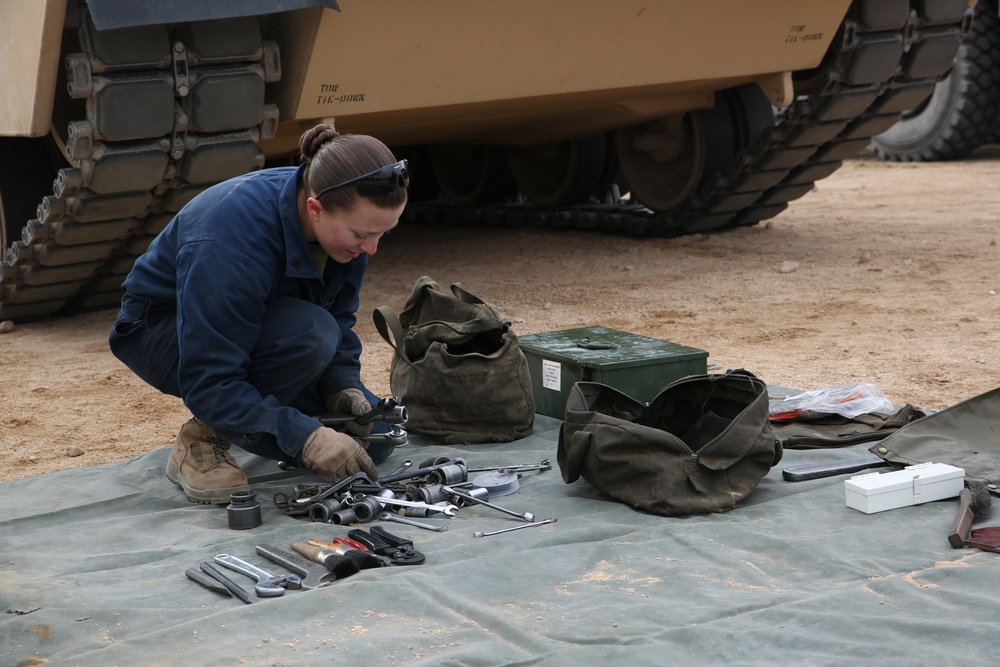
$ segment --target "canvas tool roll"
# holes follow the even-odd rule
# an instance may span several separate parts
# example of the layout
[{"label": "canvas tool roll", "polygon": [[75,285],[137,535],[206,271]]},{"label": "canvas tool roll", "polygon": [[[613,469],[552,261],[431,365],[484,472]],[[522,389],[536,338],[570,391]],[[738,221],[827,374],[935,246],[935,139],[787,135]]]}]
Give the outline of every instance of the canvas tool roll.
[{"label": "canvas tool roll", "polygon": [[393,394],[400,397],[409,414],[407,428],[446,444],[507,442],[530,435],[534,422],[535,408],[527,362],[508,320],[498,309],[466,291],[456,282],[448,293],[428,276],[419,277],[400,315],[387,306],[376,308],[373,317],[377,330],[394,350],[390,371],[390,386]]},{"label": "canvas tool roll", "polygon": [[609,386],[599,383],[579,382],[571,389],[559,438],[557,458],[565,483],[572,483],[581,476],[601,491],[627,504],[653,513],[671,516],[730,510],[753,492],[764,475],[781,460],[782,447],[773,435],[768,420],[768,395],[765,383],[742,370],[718,374],[687,376],[668,385],[647,405]]}]

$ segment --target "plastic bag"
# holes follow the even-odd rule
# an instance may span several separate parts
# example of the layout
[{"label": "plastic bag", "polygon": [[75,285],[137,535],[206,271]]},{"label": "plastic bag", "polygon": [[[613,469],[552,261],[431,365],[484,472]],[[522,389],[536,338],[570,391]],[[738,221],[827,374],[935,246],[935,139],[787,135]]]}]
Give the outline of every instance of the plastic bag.
[{"label": "plastic bag", "polygon": [[886,396],[873,384],[860,382],[832,386],[808,391],[781,399],[771,400],[769,404],[769,419],[773,421],[788,421],[822,415],[837,414],[849,419],[868,413],[892,414],[896,409]]}]

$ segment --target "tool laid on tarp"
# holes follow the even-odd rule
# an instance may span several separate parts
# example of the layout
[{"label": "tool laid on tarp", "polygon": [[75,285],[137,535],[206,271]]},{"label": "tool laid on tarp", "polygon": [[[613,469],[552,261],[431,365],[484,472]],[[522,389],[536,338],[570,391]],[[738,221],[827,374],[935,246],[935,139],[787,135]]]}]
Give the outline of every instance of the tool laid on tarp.
[{"label": "tool laid on tarp", "polygon": [[[244,589],[226,576],[208,562],[202,562],[200,565],[201,570],[220,583],[232,594],[247,604],[251,604],[253,599],[249,592]],[[191,578],[199,583],[206,585],[202,580]]]},{"label": "tool laid on tarp", "polygon": [[351,530],[347,536],[366,545],[372,553],[387,558],[392,565],[418,565],[426,561],[424,554],[416,550],[411,540],[399,537],[386,531],[379,526],[375,526],[369,531],[359,529]]},{"label": "tool laid on tarp", "polygon": [[960,503],[948,537],[949,542],[953,548],[961,548],[966,546],[966,540],[974,519],[983,518],[991,506],[992,500],[988,489],[983,482],[974,481],[966,484],[966,488],[961,491],[959,495]]},{"label": "tool laid on tarp", "polygon": [[221,582],[201,570],[193,568],[187,568],[184,573],[188,578],[209,589],[226,597],[233,597],[232,592]]},{"label": "tool laid on tarp", "polygon": [[522,524],[511,527],[486,532],[478,531],[473,533],[473,537],[483,537],[496,535],[530,527],[534,527],[554,523],[558,520],[554,518],[550,518],[539,521]]},{"label": "tool laid on tarp", "polygon": [[309,590],[328,586],[338,579],[336,574],[321,564],[312,561],[304,557],[268,544],[260,544],[255,547],[258,554],[294,572],[300,576],[302,589]]},{"label": "tool laid on tarp", "polygon": [[516,491],[518,478],[526,472],[551,470],[551,464],[547,458],[536,464],[525,464],[472,467],[462,458],[432,457],[415,466],[408,460],[393,472],[374,481],[363,472],[339,480],[330,485],[298,485],[289,492],[279,492],[274,495],[274,505],[290,516],[308,515],[312,521],[340,525],[369,522],[374,520],[393,521],[440,532],[446,531],[448,527],[414,520],[418,518],[439,517],[455,517],[462,507],[481,505],[528,522],[536,520],[534,513],[512,510],[490,502],[491,490],[469,481],[469,471],[490,471],[495,475],[504,474],[510,479],[499,495],[507,495]]},{"label": "tool laid on tarp", "polygon": [[965,546],[977,548],[982,550],[1000,553],[1000,527],[985,527],[972,530],[970,535],[965,542]]},{"label": "tool laid on tarp", "polygon": [[875,454],[869,454],[851,458],[804,464],[799,464],[786,467],[782,471],[783,478],[788,481],[804,481],[857,472],[867,469],[890,466],[891,464]]},{"label": "tool laid on tarp", "polygon": [[301,590],[301,579],[295,574],[273,574],[233,555],[224,553],[216,555],[213,560],[218,564],[255,579],[255,592],[258,597],[275,597],[283,595],[286,589]]}]

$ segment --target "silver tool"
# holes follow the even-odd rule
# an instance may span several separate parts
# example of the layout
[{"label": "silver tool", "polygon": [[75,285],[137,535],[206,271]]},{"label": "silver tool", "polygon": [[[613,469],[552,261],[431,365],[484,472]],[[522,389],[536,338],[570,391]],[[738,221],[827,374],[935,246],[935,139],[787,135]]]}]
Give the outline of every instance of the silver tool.
[{"label": "silver tool", "polygon": [[214,557],[215,562],[228,568],[258,580],[254,590],[259,597],[276,597],[284,594],[286,588],[301,589],[301,578],[294,574],[284,575],[275,575],[230,554],[219,554]]},{"label": "silver tool", "polygon": [[412,466],[412,459],[405,459],[399,467],[395,470],[387,474],[387,476],[391,476],[396,475],[405,471]]},{"label": "silver tool", "polygon": [[479,537],[490,536],[508,532],[525,528],[558,522],[556,518],[550,518],[541,521],[523,524],[503,529],[486,532],[477,531],[473,533],[473,537]]},{"label": "silver tool", "polygon": [[213,591],[228,597],[232,597],[232,592],[222,583],[213,577],[202,571],[194,568],[186,568],[185,575],[192,580]]},{"label": "silver tool", "polygon": [[330,586],[338,577],[323,565],[312,561],[304,557],[268,544],[260,544],[255,547],[258,554],[284,567],[300,576],[302,589],[309,590]]},{"label": "silver tool", "polygon": [[390,431],[385,433],[377,433],[364,436],[351,436],[359,440],[366,442],[384,442],[392,445],[396,447],[401,447],[408,444],[408,433],[397,424]]},{"label": "silver tool", "polygon": [[415,520],[393,514],[389,512],[383,512],[377,517],[381,520],[386,521],[391,521],[416,527],[439,532],[443,532],[448,530],[447,525],[436,525],[415,521]]},{"label": "silver tool", "polygon": [[423,508],[431,512],[438,512],[450,517],[454,517],[459,509],[458,507],[450,503],[440,504],[431,504],[384,497],[379,496],[378,499],[381,504],[394,506]]},{"label": "silver tool", "polygon": [[494,466],[467,468],[467,472],[471,473],[476,472],[488,472],[497,471],[512,472],[545,471],[550,470],[552,466],[549,459],[545,459],[537,464],[510,465],[504,466]]},{"label": "silver tool", "polygon": [[247,604],[254,603],[251,595],[244,589],[227,577],[224,574],[207,562],[201,562],[200,569],[222,584],[234,595]]},{"label": "silver tool", "polygon": [[496,510],[501,512],[521,519],[527,522],[534,522],[535,516],[529,512],[519,513],[476,498],[474,496],[458,491],[452,487],[446,486],[442,486],[446,491],[451,494],[467,500]]}]

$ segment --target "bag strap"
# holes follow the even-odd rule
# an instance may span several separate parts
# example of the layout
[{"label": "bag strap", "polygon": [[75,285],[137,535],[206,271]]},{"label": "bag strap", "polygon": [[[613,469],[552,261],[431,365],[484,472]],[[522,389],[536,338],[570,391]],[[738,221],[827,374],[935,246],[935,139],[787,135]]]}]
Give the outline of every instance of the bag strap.
[{"label": "bag strap", "polygon": [[408,364],[413,365],[407,356],[402,342],[405,336],[398,316],[389,306],[378,306],[373,313],[373,320],[376,328],[385,341],[389,344],[398,356]]}]

